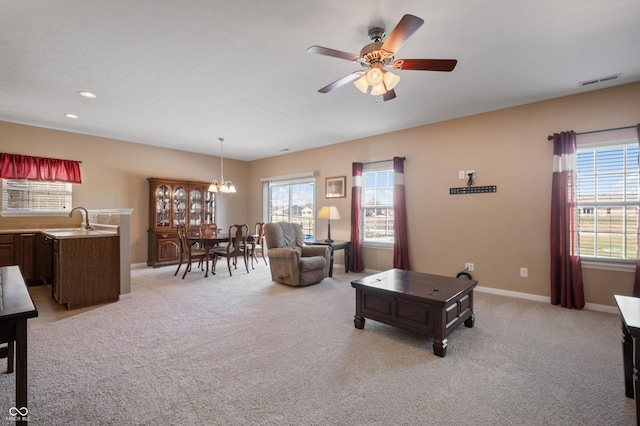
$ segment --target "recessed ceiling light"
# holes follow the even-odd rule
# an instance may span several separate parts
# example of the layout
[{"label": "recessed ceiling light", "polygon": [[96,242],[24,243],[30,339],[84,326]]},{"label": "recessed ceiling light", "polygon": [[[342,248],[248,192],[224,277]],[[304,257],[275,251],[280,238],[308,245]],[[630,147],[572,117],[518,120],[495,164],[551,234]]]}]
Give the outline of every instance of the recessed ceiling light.
[{"label": "recessed ceiling light", "polygon": [[79,116],[75,114],[74,114],[69,113],[65,114],[65,117],[74,119],[78,119],[79,117]]},{"label": "recessed ceiling light", "polygon": [[84,97],[93,99],[97,97],[94,93],[86,91],[80,91],[77,93]]}]

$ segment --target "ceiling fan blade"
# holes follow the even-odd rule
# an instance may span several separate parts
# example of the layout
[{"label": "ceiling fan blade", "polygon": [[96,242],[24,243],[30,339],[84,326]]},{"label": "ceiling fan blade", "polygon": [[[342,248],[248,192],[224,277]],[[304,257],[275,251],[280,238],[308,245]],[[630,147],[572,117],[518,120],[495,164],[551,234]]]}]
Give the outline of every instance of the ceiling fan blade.
[{"label": "ceiling fan blade", "polygon": [[358,60],[361,56],[354,54],[324,47],[313,45],[307,49],[307,52],[312,53],[324,55],[334,57],[341,59],[345,59],[350,61],[354,61]]},{"label": "ceiling fan blade", "polygon": [[434,71],[439,71],[450,72],[457,66],[457,60],[453,59],[400,59],[393,62],[393,68],[397,70],[411,70]]},{"label": "ceiling fan blade", "polygon": [[382,95],[383,101],[388,101],[396,98],[396,94],[393,88],[392,90],[389,90]]},{"label": "ceiling fan blade", "polygon": [[424,22],[421,18],[408,14],[406,14],[392,31],[382,45],[381,49],[391,53],[395,54],[409,37],[422,26]]},{"label": "ceiling fan blade", "polygon": [[363,70],[358,70],[339,79],[322,88],[317,91],[323,93],[327,93],[350,82],[354,81],[363,75],[366,72]]}]

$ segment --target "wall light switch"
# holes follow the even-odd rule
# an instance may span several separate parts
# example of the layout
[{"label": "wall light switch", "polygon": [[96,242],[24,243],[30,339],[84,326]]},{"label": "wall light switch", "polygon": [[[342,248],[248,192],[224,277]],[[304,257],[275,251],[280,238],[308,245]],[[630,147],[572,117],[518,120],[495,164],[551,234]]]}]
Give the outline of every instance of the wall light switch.
[{"label": "wall light switch", "polygon": [[466,171],[463,170],[459,171],[459,179],[464,179],[466,178],[465,173],[465,172]]},{"label": "wall light switch", "polygon": [[520,276],[525,278],[528,277],[528,268],[522,267],[520,269]]}]

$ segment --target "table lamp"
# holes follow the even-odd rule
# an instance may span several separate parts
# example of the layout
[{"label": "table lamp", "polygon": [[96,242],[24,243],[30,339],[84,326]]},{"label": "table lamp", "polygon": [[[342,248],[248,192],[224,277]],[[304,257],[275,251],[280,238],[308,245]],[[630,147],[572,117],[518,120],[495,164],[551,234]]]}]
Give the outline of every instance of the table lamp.
[{"label": "table lamp", "polygon": [[323,206],[320,210],[317,217],[320,219],[328,219],[328,236],[325,242],[332,243],[333,241],[331,238],[331,232],[330,223],[332,219],[337,220],[341,218],[338,210],[335,206],[330,205],[326,206]]}]

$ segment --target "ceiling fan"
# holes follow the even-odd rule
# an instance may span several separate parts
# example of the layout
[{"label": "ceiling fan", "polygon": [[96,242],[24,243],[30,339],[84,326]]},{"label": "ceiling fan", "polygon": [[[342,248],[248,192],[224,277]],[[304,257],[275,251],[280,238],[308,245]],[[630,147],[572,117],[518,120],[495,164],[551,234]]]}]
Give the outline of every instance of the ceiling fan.
[{"label": "ceiling fan", "polygon": [[456,67],[457,59],[394,59],[395,54],[409,37],[423,25],[424,21],[416,16],[405,14],[383,43],[385,32],[384,28],[374,27],[369,30],[368,35],[372,42],[363,47],[359,55],[315,45],[308,48],[307,52],[325,55],[360,63],[363,68],[341,78],[318,90],[321,93],[327,93],[350,82],[354,82],[355,86],[364,93],[368,93],[371,85],[370,95],[381,96],[384,101],[396,98],[394,88],[401,78],[384,68],[390,66],[397,70],[441,71],[450,72]]}]

